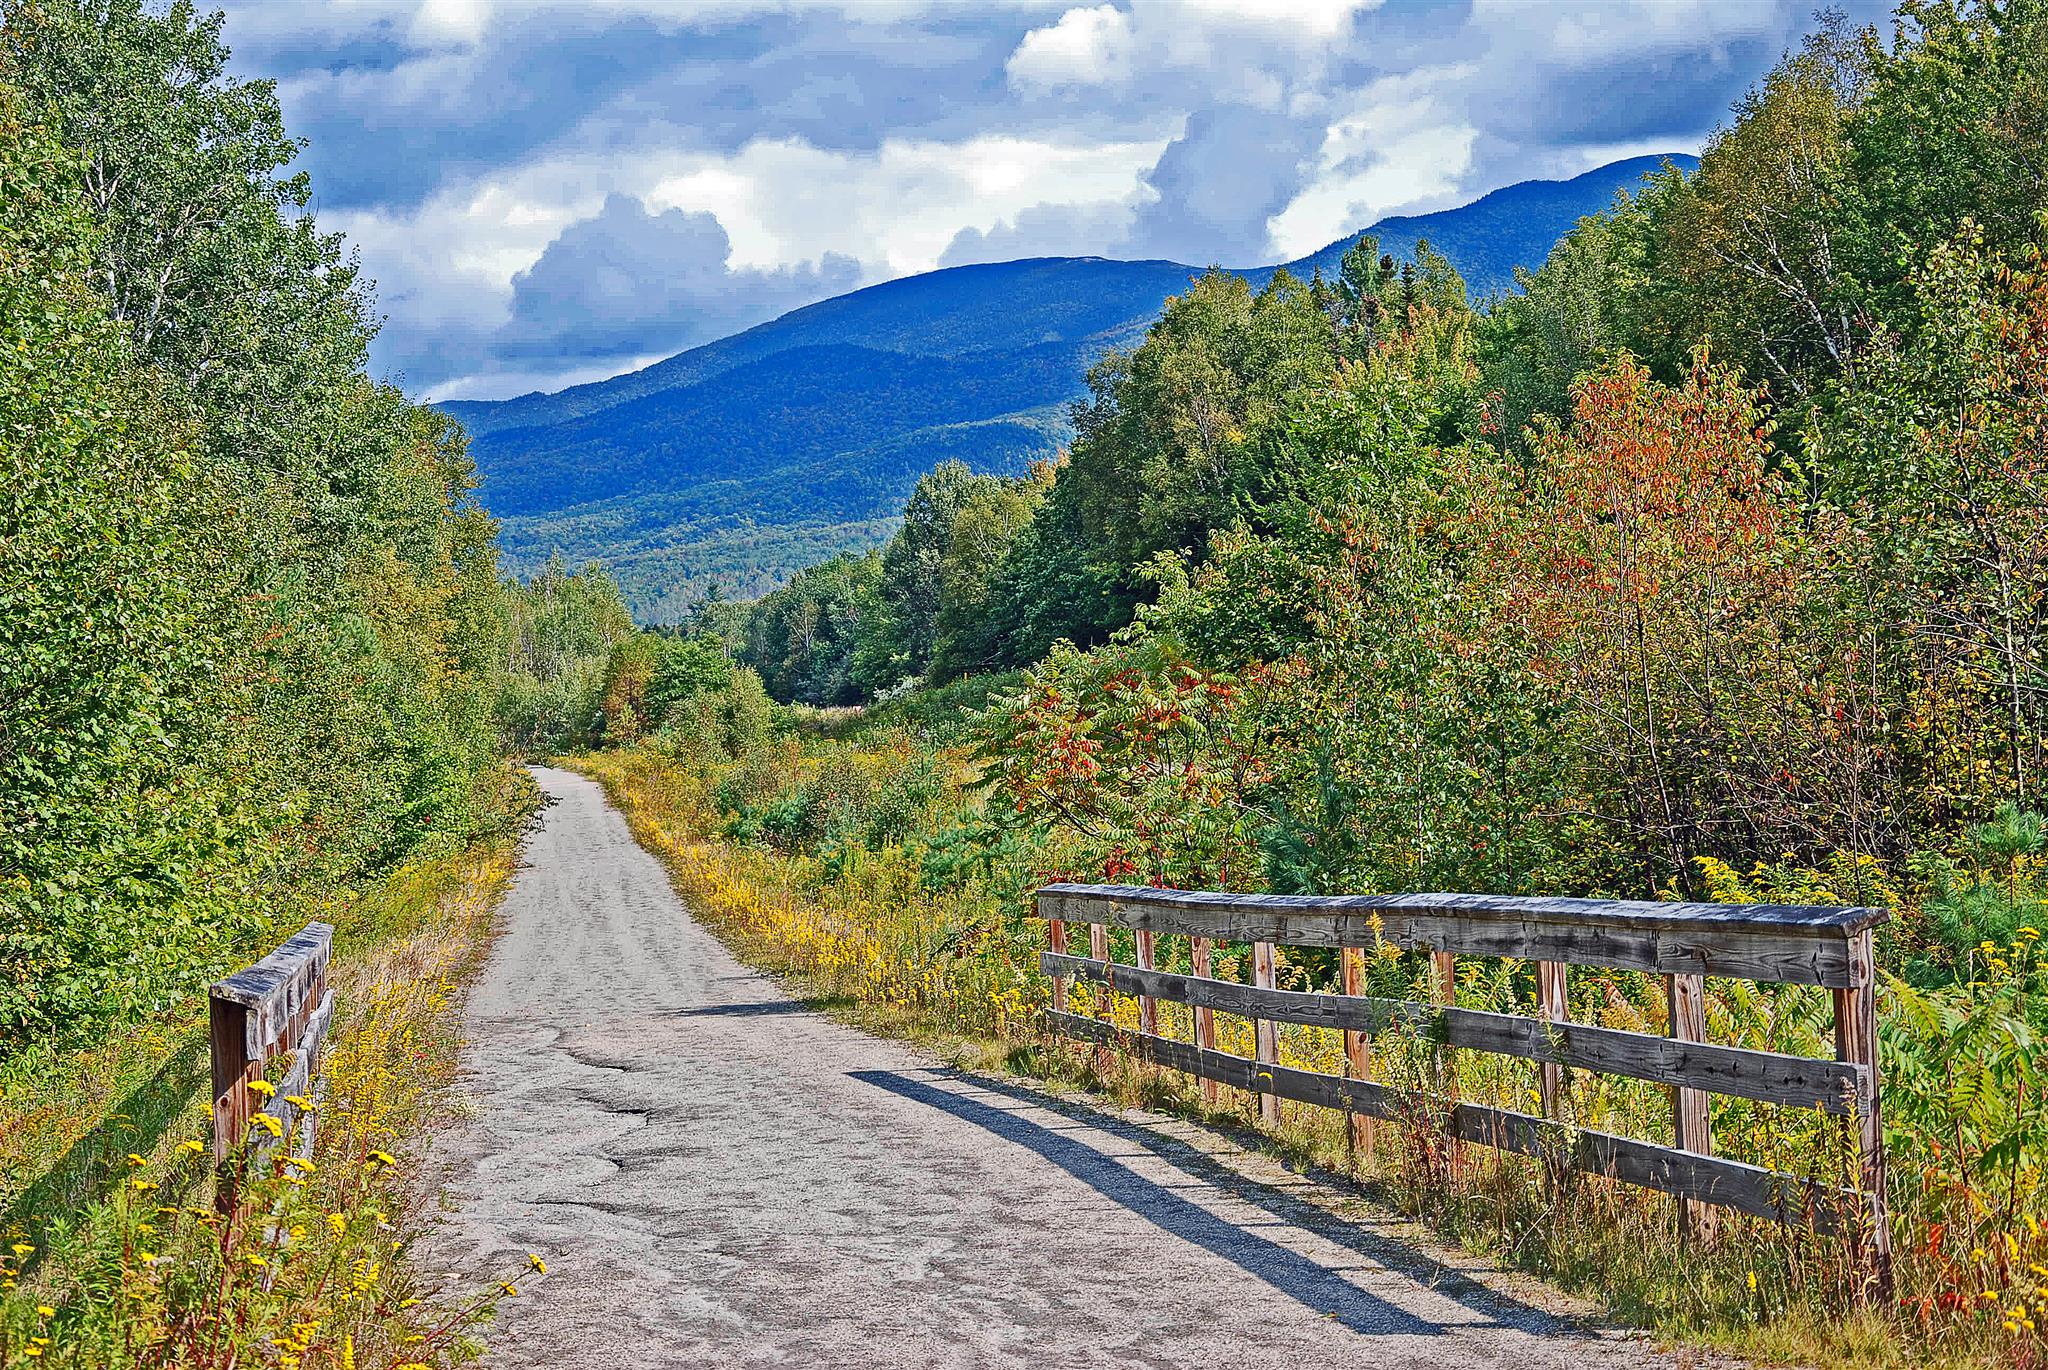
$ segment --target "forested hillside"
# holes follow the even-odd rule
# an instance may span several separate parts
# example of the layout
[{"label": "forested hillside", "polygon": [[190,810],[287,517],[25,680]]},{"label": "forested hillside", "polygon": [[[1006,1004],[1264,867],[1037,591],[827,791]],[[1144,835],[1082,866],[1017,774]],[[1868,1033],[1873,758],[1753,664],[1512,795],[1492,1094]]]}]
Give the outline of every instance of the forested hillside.
[{"label": "forested hillside", "polygon": [[12,0],[0,9],[0,1057],[33,1042],[75,1042],[162,1008],[348,890],[420,854],[450,850],[505,819],[494,708],[506,666],[508,605],[461,429],[365,373],[374,309],[342,243],[319,230],[270,86],[230,77],[218,25],[181,4],[155,18],[131,0],[92,6]]},{"label": "forested hillside", "polygon": [[[853,292],[614,380],[501,402],[451,402],[441,407],[470,427],[510,564],[528,572],[552,555],[605,560],[644,619],[673,622],[715,584],[727,595],[756,596],[827,553],[878,544],[918,475],[941,459],[956,459],[979,471],[1015,475],[1068,439],[1067,404],[1082,393],[1085,371],[1108,348],[1136,343],[1168,297],[1200,273],[1186,264],[1056,258],[946,269]],[[1456,264],[1480,296],[1508,289],[1516,266],[1537,266],[1564,231],[1664,164],[1647,156],[1613,164],[1566,182],[1529,182],[1500,189],[1463,208],[1388,221],[1374,229],[1386,250],[1408,254],[1426,238]],[[1349,239],[1283,268],[1302,278],[1335,271]],[[1236,272],[1258,287],[1277,270],[1269,267]]]}]

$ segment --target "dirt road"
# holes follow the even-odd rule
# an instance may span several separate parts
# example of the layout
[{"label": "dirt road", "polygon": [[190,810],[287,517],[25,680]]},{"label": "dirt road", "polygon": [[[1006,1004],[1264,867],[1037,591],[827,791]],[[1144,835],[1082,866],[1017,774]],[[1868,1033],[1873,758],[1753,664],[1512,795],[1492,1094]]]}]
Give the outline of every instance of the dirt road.
[{"label": "dirt road", "polygon": [[1574,1331],[1498,1275],[1427,1250],[1406,1225],[1310,1183],[1212,1133],[1178,1122],[1051,1096],[1024,1082],[959,1072],[805,1010],[701,929],[593,783],[563,771],[537,772],[553,802],[505,908],[506,929],[470,1002],[466,1085],[476,1108],[446,1153],[450,1211],[436,1247],[453,1266],[535,1250],[548,1256],[553,1277],[506,1308],[487,1365],[560,1367],[1229,1367],[1514,1367],[1663,1365],[1641,1344]]}]

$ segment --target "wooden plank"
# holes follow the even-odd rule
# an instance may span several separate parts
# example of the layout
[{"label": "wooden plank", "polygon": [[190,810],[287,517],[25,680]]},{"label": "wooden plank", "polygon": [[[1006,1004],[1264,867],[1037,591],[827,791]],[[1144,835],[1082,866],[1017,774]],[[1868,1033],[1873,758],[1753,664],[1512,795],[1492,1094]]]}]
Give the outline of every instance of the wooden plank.
[{"label": "wooden plank", "polygon": [[1857,1064],[1703,1043],[1679,1042],[1666,1037],[1468,1009],[1440,1008],[1406,1000],[1261,989],[1203,977],[1109,965],[1080,958],[1045,955],[1040,960],[1044,971],[1094,980],[1109,975],[1124,993],[1141,993],[1242,1016],[1373,1033],[1392,1025],[1440,1039],[1446,1045],[1773,1103],[1859,1117],[1873,1110],[1871,1069]]},{"label": "wooden plank", "polygon": [[[1882,924],[1892,916],[1888,910],[1874,907],[1736,904],[1436,893],[1401,893],[1374,895],[1283,895],[1181,890],[1146,886],[1051,883],[1040,888],[1042,917],[1045,900],[1077,899],[1083,902],[1272,913],[1292,911],[1316,915],[1451,915],[1471,920],[1561,919],[1584,924],[1678,928],[1716,927],[1759,931],[1775,927],[1817,936],[1823,928],[1842,936]],[[1371,946],[1369,937],[1354,945]]]},{"label": "wooden plank", "polygon": [[[1536,965],[1538,988],[1538,1010],[1540,1019],[1546,1024],[1563,1025],[1569,1018],[1568,1001],[1567,967],[1563,962],[1539,961]],[[1555,1061],[1545,1061],[1540,1068],[1540,1091],[1541,1111],[1545,1117],[1555,1119],[1561,1114],[1564,1085],[1563,1067]]]},{"label": "wooden plank", "polygon": [[[1155,968],[1155,936],[1151,931],[1139,930],[1134,935],[1136,964],[1139,969],[1150,970]],[[1158,1036],[1158,999],[1154,996],[1141,994],[1139,1000],[1140,1030],[1148,1035]]]},{"label": "wooden plank", "polygon": [[[1851,1124],[1859,1158],[1859,1186],[1871,1206],[1858,1243],[1866,1274],[1858,1289],[1859,1300],[1881,1306],[1890,1303],[1894,1285],[1893,1260],[1887,1193],[1887,1167],[1879,1109],[1878,1046],[1874,987],[1867,977],[1861,985],[1834,990],[1834,1009],[1838,1059],[1845,1064],[1868,1072],[1871,1106]],[[1874,965],[1872,935],[1867,929],[1856,937],[1852,952],[1859,961]]]},{"label": "wooden plank", "polygon": [[[1695,974],[1666,977],[1670,1038],[1684,1043],[1704,1043],[1706,1039],[1705,995],[1704,980]],[[1673,1090],[1674,1134],[1678,1149],[1694,1154],[1712,1155],[1708,1093],[1683,1084]],[[1690,1237],[1708,1239],[1713,1235],[1714,1219],[1695,1199],[1681,1199],[1681,1230]]]},{"label": "wooden plank", "polygon": [[[1343,1030],[1346,1063],[1351,1078],[1367,1082],[1372,1078],[1372,1037],[1366,1032],[1351,1027]],[[1344,995],[1353,998],[1362,997],[1364,992],[1364,954],[1359,948],[1345,948],[1340,951],[1340,968]],[[1363,1155],[1369,1164],[1374,1154],[1375,1138],[1375,1119],[1368,1114],[1354,1112],[1349,1115],[1348,1143],[1356,1155]]]},{"label": "wooden plank", "polygon": [[[1213,1008],[1197,1003],[1194,1008],[1194,1034],[1196,1044],[1203,1049],[1214,1051],[1217,1043]],[[1212,953],[1209,938],[1191,938],[1191,958],[1194,980],[1208,981],[1212,974]],[[1214,1077],[1205,1074],[1200,1082],[1205,1103],[1213,1107],[1220,1102],[1221,1087]]]},{"label": "wooden plank", "polygon": [[[1469,1103],[1456,1103],[1444,1111],[1447,1130],[1458,1140],[1563,1163],[1579,1170],[1644,1187],[1822,1231],[1837,1230],[1845,1212],[1859,1212],[1865,1200],[1799,1177],[1603,1133],[1576,1130],[1525,1114]],[[1268,1067],[1184,1043],[1120,1031],[1105,1022],[1070,1015],[1050,1016],[1053,1028],[1104,1047],[1119,1047],[1163,1066],[1207,1076],[1239,1088],[1256,1087],[1299,1102],[1396,1120],[1414,1105],[1397,1091],[1376,1083],[1277,1066]],[[1423,1104],[1444,1110],[1443,1100],[1422,1100]]]},{"label": "wooden plank", "polygon": [[293,1154],[310,1159],[317,1131],[318,1111],[305,1108],[292,1100],[310,1097],[324,1051],[326,1035],[332,1021],[335,1003],[334,993],[328,989],[320,1003],[309,1016],[293,1047],[294,1060],[286,1075],[276,1084],[276,1092],[259,1110],[277,1119],[286,1136],[293,1139]]},{"label": "wooden plank", "polygon": [[[1052,954],[1063,955],[1067,952],[1066,923],[1062,920],[1055,919],[1048,922],[1048,945]],[[1052,979],[1051,1006],[1055,1012],[1066,1012],[1066,976],[1055,974]]]},{"label": "wooden plank", "polygon": [[253,1107],[253,1095],[245,1086],[261,1074],[261,1061],[252,1061],[246,1049],[248,1006],[235,1001],[209,996],[209,1032],[211,1088],[213,1100],[213,1154],[216,1165],[226,1162],[240,1143]]},{"label": "wooden plank", "polygon": [[[1255,1059],[1263,1066],[1270,1067],[1278,1064],[1278,1023],[1269,1017],[1255,1018]],[[1277,983],[1274,945],[1268,942],[1254,943],[1254,979],[1256,987],[1268,991],[1276,990]],[[1277,1126],[1280,1121],[1280,1095],[1270,1090],[1262,1090],[1260,1094],[1260,1112],[1262,1121],[1269,1126]]]},{"label": "wooden plank", "polygon": [[1881,909],[1761,905],[1718,905],[1461,895],[1283,896],[1161,890],[1121,886],[1048,885],[1037,892],[1040,916],[1107,920],[1129,927],[1221,940],[1324,947],[1371,946],[1380,938],[1398,946],[1459,954],[1514,957],[1672,974],[1705,974],[1762,981],[1847,986],[1852,975],[1872,973],[1849,954],[1852,936],[1890,916]]},{"label": "wooden plank", "polygon": [[1573,1129],[1532,1116],[1465,1103],[1455,1106],[1452,1131],[1463,1140],[1538,1158],[1562,1155],[1573,1169],[1689,1199],[1824,1232],[1839,1231],[1845,1215],[1856,1211],[1860,1197],[1800,1177],[1715,1157],[1707,1157],[1610,1134]]},{"label": "wooden plank", "polygon": [[320,998],[331,953],[333,927],[314,921],[259,962],[210,986],[209,997],[245,1007],[246,1054],[254,1060],[266,1056],[295,1020],[301,1019]]}]

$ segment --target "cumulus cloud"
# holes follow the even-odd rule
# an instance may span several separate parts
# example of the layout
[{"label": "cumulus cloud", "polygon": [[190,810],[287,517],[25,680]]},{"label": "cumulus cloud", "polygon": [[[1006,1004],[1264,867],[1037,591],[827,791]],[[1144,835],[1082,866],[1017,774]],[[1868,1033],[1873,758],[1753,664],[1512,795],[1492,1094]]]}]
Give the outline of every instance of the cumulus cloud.
[{"label": "cumulus cloud", "polygon": [[1050,256],[1106,255],[1128,241],[1136,204],[1118,200],[1085,204],[1034,204],[987,228],[969,227],[959,230],[941,254],[937,264],[942,267]]},{"label": "cumulus cloud", "polygon": [[1444,93],[1462,86],[1473,75],[1470,65],[1458,65],[1375,81],[1328,124],[1312,164],[1290,201],[1265,224],[1275,254],[1288,259],[1307,255],[1397,209],[1411,212],[1436,208],[1455,200],[1471,167],[1478,131]]},{"label": "cumulus cloud", "polygon": [[1169,145],[1145,179],[1151,198],[1140,208],[1120,251],[1127,255],[1175,260],[1197,265],[1259,265],[1267,260],[1271,244],[1266,223],[1289,203],[1301,183],[1304,164],[1324,136],[1317,121],[1243,105],[1199,110],[1189,117],[1184,134]]},{"label": "cumulus cloud", "polygon": [[633,196],[609,195],[598,214],[570,225],[548,245],[533,265],[513,276],[510,318],[502,333],[502,354],[511,358],[559,356],[564,362],[671,352],[716,339],[858,285],[861,265],[848,255],[828,254],[819,261],[769,270],[731,266],[731,240],[713,213],[672,209],[653,214]]},{"label": "cumulus cloud", "polygon": [[1070,9],[1053,25],[1028,32],[1004,66],[1012,84],[1049,89],[1102,85],[1128,77],[1130,72],[1133,34],[1129,15],[1109,3],[1094,7]]}]

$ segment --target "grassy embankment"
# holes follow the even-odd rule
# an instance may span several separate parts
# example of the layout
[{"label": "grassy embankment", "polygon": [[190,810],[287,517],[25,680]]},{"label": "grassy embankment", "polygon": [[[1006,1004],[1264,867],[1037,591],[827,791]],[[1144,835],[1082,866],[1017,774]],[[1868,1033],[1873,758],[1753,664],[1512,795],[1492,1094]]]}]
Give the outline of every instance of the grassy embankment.
[{"label": "grassy embankment", "polygon": [[339,1004],[319,1092],[321,1125],[309,1164],[270,1159],[252,1171],[250,1217],[226,1224],[213,1215],[206,1139],[210,1130],[204,997],[85,1051],[22,1056],[0,1071],[0,1366],[362,1367],[435,1366],[473,1360],[491,1310],[523,1272],[478,1279],[476,1288],[438,1289],[422,1283],[408,1257],[433,1200],[421,1170],[436,1124],[445,1119],[459,1051],[462,996],[488,945],[497,905],[516,862],[517,823],[494,839],[461,853],[410,863],[377,886],[308,912],[337,925],[332,981]]},{"label": "grassy embankment", "polygon": [[[1043,926],[1021,916],[1032,855],[1001,850],[970,787],[971,762],[888,732],[778,743],[761,757],[681,759],[652,749],[589,754],[573,764],[603,784],[643,844],[663,859],[695,911],[746,959],[791,979],[801,992],[869,1029],[918,1039],[965,1065],[999,1067],[1106,1091],[1123,1103],[1163,1107],[1247,1131],[1257,1127],[1253,1099],[1232,1092],[1212,1111],[1190,1081],[1047,1040],[1033,1024],[1048,987],[1034,967]],[[1892,1137],[1897,1193],[1901,1301],[1896,1308],[1846,1313],[1853,1270],[1839,1241],[1729,1214],[1716,1241],[1682,1248],[1668,1198],[1581,1176],[1559,1189],[1530,1161],[1447,1144],[1427,1112],[1381,1129],[1373,1156],[1355,1154],[1339,1114],[1289,1105],[1268,1143],[1297,1163],[1347,1173],[1379,1197],[1432,1222],[1446,1234],[1602,1301],[1615,1317],[1687,1344],[1712,1346],[1774,1362],[1851,1366],[2036,1366],[2045,1363],[2033,1313],[2043,1294],[2036,1192],[1952,1191],[1942,1165],[1949,1141],[1926,1130],[1927,1098],[1951,1085],[1903,1078]],[[1722,1153],[1797,1173],[1845,1176],[1850,1161],[1842,1131],[1818,1115],[1722,1100],[1714,1114]],[[1830,1054],[1828,1007],[1819,993],[1716,984],[1711,1027],[1717,1041],[1819,1055]],[[1459,1096],[1529,1110],[1536,1082],[1525,1064],[1460,1052],[1447,1064],[1429,1046],[1389,1035],[1375,1047],[1380,1078],[1428,1094],[1454,1083]],[[1671,1128],[1669,1094],[1648,1084],[1579,1076],[1570,1105],[1578,1124],[1655,1139]],[[1590,973],[1574,980],[1573,1018],[1657,1033],[1659,987],[1647,977]],[[1473,960],[1462,963],[1461,1004],[1528,1012],[1522,966]],[[1343,1074],[1337,1034],[1289,1027],[1282,1035],[1283,1063]],[[1385,949],[1370,967],[1371,991],[1425,997],[1418,965]],[[1221,1046],[1251,1055],[1250,1023],[1220,1016]],[[1889,1029],[1896,1034],[1969,1033],[1966,1016]],[[1282,985],[1318,984],[1320,968],[1282,956]],[[1105,1015],[1135,1027],[1136,1003],[1113,996]],[[1169,1035],[1190,1035],[1173,1005],[1160,1006]],[[1227,979],[1249,970],[1226,953],[1217,969]],[[1731,872],[1724,897],[1749,897]]]}]

